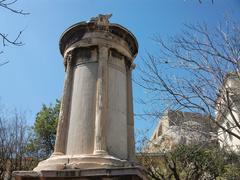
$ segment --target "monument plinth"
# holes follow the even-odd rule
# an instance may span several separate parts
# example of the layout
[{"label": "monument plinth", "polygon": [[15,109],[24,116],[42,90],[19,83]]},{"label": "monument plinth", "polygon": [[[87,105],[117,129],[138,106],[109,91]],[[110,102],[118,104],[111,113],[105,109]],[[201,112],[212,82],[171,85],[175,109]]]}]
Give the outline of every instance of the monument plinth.
[{"label": "monument plinth", "polygon": [[139,173],[142,171],[135,166],[134,118],[133,120],[132,84],[131,77],[134,66],[133,62],[138,50],[138,46],[137,41],[133,34],[125,28],[117,24],[110,23],[109,19],[111,15],[101,15],[86,22],[81,22],[74,25],[67,29],[60,38],[60,51],[64,58],[65,74],[64,90],[62,99],[55,145],[54,151],[50,158],[39,163],[35,169],[33,174],[43,174],[50,171],[56,175],[60,172],[87,172],[90,170],[110,169],[115,172],[126,172],[131,169],[136,172],[135,175],[141,179]]}]

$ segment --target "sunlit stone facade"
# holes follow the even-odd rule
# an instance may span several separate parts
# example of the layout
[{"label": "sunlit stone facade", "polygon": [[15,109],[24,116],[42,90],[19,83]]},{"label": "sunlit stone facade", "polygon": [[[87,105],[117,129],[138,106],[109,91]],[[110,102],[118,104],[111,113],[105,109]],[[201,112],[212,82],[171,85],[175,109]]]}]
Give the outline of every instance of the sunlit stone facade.
[{"label": "sunlit stone facade", "polygon": [[117,24],[112,24],[108,22],[109,15],[101,15],[87,22],[77,23],[66,30],[63,34],[60,41],[60,51],[64,58],[65,74],[64,90],[62,100],[54,152],[50,158],[42,162],[34,169],[35,171],[48,170],[53,170],[113,167],[125,167],[134,163],[135,157],[133,107],[132,100],[132,87],[131,76],[134,66],[133,62],[138,50],[137,42],[133,34],[123,27]]}]

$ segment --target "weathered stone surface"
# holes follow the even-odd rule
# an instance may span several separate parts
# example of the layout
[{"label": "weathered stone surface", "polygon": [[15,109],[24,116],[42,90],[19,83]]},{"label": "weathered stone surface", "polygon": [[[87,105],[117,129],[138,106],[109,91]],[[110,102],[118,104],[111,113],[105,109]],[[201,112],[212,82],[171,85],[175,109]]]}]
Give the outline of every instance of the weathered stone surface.
[{"label": "weathered stone surface", "polygon": [[110,179],[144,179],[141,168],[137,167],[135,162],[134,129],[131,76],[132,70],[134,66],[133,61],[137,53],[138,47],[135,37],[125,28],[117,24],[112,24],[108,22],[109,16],[100,15],[89,22],[83,22],[72,26],[63,33],[60,42],[60,49],[63,56],[66,74],[58,127],[54,152],[50,158],[39,163],[33,172],[15,172],[16,179]]},{"label": "weathered stone surface", "polygon": [[126,109],[127,102],[126,81],[126,74],[121,72],[114,68],[110,67],[109,68],[109,97],[108,108],[108,121],[106,126],[107,132],[106,130],[107,136],[107,141],[109,153],[118,157],[121,159],[126,159],[127,161],[128,156],[127,139],[128,141],[127,126],[127,107]]},{"label": "weathered stone surface", "polygon": [[176,147],[181,144],[197,144],[195,143],[206,145],[216,145],[217,141],[217,132],[216,125],[212,121],[211,117],[202,115],[198,113],[187,112],[175,111],[168,111],[160,120],[158,125],[155,130],[148,144],[147,151],[152,152],[162,152],[170,150]]},{"label": "weathered stone surface", "polygon": [[97,70],[98,66],[97,63],[87,63],[89,64],[80,65],[74,68],[74,74],[72,94],[72,98],[71,105],[69,121],[68,139],[67,143],[66,152],[67,155],[82,154],[92,154],[94,147],[94,131],[95,121],[94,123],[95,117],[93,111],[96,99],[96,86]]},{"label": "weathered stone surface", "polygon": [[111,24],[108,20],[109,16],[100,15],[89,22],[82,22],[72,26],[63,33],[60,42],[60,50],[64,58],[64,62],[66,74],[58,127],[54,152],[50,158],[39,163],[37,167],[32,172],[14,172],[16,179],[112,179],[145,179],[144,171],[140,167],[136,167],[135,158],[134,131],[131,76],[132,70],[134,66],[133,61],[137,53],[138,47],[135,37],[125,28],[117,24]]},{"label": "weathered stone surface", "polygon": [[108,169],[110,168],[89,169],[76,169],[72,170],[52,171],[43,171],[39,172],[33,171],[26,171],[14,172],[14,176],[16,177],[16,180],[61,180],[66,179],[83,180],[105,180],[109,179],[118,180],[146,180],[145,176],[144,171],[142,168],[138,167],[129,167],[127,168],[114,168]]},{"label": "weathered stone surface", "polygon": [[[240,83],[239,72],[233,72],[227,74],[221,87],[220,88],[220,93],[217,99],[215,104],[216,106],[216,121],[218,121],[222,127],[226,129],[239,136],[240,136],[240,132],[238,127],[237,126],[237,125],[240,121]],[[218,128],[218,132],[219,144],[223,148],[231,151],[240,152],[240,139],[238,138],[237,138],[221,128]]]}]

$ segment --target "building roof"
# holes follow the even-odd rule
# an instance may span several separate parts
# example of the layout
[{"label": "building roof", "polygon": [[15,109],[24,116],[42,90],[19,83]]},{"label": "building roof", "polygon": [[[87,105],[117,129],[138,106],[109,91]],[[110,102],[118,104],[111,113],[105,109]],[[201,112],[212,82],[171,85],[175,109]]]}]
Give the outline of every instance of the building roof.
[{"label": "building roof", "polygon": [[135,36],[127,29],[124,27],[118,24],[114,23],[110,23],[108,20],[108,15],[100,15],[97,17],[91,18],[91,20],[89,21],[83,21],[75,24],[66,29],[61,36],[59,44],[61,54],[64,55],[65,50],[74,43],[83,37],[85,33],[89,32],[98,31],[106,31],[125,40],[128,45],[133,57],[135,57],[138,52],[138,43]]}]

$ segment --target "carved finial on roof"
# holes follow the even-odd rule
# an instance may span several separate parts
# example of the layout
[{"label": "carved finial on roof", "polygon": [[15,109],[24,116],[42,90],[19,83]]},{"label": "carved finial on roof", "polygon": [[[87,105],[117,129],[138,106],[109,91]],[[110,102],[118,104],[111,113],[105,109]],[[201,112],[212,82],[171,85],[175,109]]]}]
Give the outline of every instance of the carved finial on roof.
[{"label": "carved finial on roof", "polygon": [[92,17],[90,21],[93,22],[98,26],[102,26],[106,27],[107,30],[109,25],[109,20],[112,15],[113,14],[108,14],[102,15],[104,14],[100,14],[96,17]]}]

